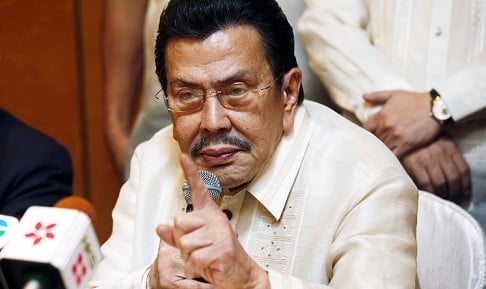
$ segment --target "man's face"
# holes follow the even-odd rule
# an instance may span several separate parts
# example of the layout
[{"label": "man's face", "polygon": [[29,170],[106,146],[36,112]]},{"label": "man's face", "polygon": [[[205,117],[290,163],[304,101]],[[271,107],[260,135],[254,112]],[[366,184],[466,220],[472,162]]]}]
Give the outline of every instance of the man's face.
[{"label": "man's face", "polygon": [[[223,188],[235,188],[251,181],[258,173],[271,157],[283,133],[290,130],[295,112],[295,104],[297,97],[288,97],[283,84],[282,89],[277,89],[258,34],[254,29],[248,26],[236,26],[215,33],[204,40],[198,40],[183,38],[172,39],[168,44],[166,54],[168,96],[187,89],[201,90],[208,94],[201,110],[189,113],[171,113],[174,125],[173,135],[178,142],[182,151],[189,154],[199,169],[209,170],[217,175]],[[213,92],[226,87],[240,84],[253,89],[273,86],[253,95],[249,103],[237,110],[228,109],[222,106]]]}]

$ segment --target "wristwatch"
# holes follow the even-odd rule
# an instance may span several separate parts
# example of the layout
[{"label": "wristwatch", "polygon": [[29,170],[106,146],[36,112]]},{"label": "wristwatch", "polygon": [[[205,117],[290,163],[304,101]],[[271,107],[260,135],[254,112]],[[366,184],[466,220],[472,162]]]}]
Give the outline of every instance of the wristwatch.
[{"label": "wristwatch", "polygon": [[434,89],[433,88],[430,92],[431,100],[431,116],[441,125],[453,124],[453,120],[451,115],[446,105],[442,99],[439,93]]}]

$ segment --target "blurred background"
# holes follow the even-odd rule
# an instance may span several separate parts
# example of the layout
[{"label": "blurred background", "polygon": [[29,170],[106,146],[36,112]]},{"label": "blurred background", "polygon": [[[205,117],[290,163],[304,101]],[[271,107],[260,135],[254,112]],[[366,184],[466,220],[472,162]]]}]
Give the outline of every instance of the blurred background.
[{"label": "blurred background", "polygon": [[104,242],[111,232],[111,212],[121,185],[106,146],[103,130],[103,104],[101,74],[101,31],[102,1],[60,0],[0,0],[0,106],[16,116],[24,122],[52,137],[68,148],[72,159],[74,171],[74,194],[88,199],[94,205],[97,217],[95,226],[100,242]]}]

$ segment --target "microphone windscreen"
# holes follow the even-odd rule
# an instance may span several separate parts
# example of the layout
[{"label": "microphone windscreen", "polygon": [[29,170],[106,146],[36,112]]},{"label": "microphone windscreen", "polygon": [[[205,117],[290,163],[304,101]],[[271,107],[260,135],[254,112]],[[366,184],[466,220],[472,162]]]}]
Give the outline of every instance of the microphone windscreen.
[{"label": "microphone windscreen", "polygon": [[53,205],[55,206],[53,207],[60,208],[74,209],[85,213],[94,224],[96,217],[95,209],[94,208],[89,201],[84,198],[77,196],[70,196],[61,199]]},{"label": "microphone windscreen", "polygon": [[219,200],[222,190],[219,180],[216,175],[208,171],[204,170],[199,170],[199,174],[206,186],[212,199],[216,202]]},{"label": "microphone windscreen", "polygon": [[[221,195],[222,191],[218,177],[214,174],[208,171],[204,170],[199,170],[199,174],[205,185],[213,201],[217,202],[219,199]],[[183,184],[182,188],[185,200],[189,207],[190,205],[192,211],[192,203],[189,185],[188,185],[187,181]]]}]

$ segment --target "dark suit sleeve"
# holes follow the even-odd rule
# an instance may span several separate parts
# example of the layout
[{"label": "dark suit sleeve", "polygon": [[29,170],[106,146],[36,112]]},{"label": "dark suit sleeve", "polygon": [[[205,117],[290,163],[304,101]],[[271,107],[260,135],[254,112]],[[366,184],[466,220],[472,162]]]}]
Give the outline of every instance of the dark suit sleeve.
[{"label": "dark suit sleeve", "polygon": [[51,138],[22,124],[11,126],[11,130],[5,131],[8,138],[3,140],[3,150],[5,154],[0,157],[0,213],[8,215],[21,216],[27,208],[33,205],[51,206],[60,199],[72,194],[72,181],[73,175],[71,159],[68,151],[60,144]]}]

